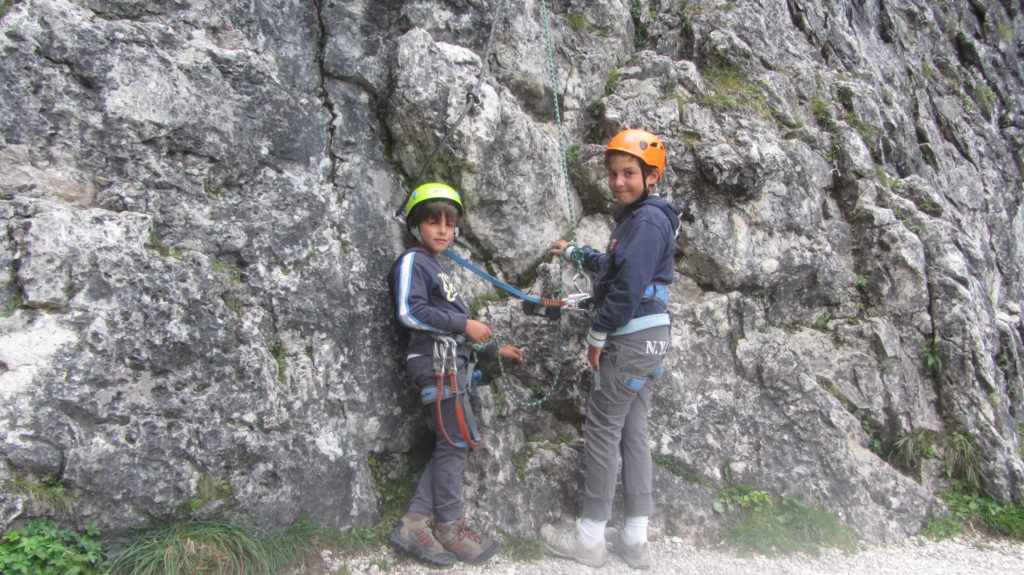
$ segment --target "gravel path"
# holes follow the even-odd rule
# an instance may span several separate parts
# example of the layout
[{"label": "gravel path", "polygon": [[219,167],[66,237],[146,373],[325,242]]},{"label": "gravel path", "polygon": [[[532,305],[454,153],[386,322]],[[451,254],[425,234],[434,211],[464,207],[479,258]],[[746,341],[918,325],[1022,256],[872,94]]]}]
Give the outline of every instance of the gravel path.
[{"label": "gravel path", "polygon": [[462,564],[446,569],[430,568],[414,562],[390,548],[371,555],[342,559],[325,555],[325,573],[432,575],[442,573],[456,575],[577,575],[588,574],[613,575],[646,573],[652,575],[987,575],[1024,575],[1024,544],[999,540],[967,537],[938,542],[915,537],[900,544],[866,548],[847,554],[837,551],[825,551],[820,557],[796,556],[778,558],[754,557],[740,557],[726,550],[697,548],[677,538],[668,538],[652,543],[652,569],[645,572],[632,570],[614,555],[605,567],[595,570],[573,562],[552,558],[531,562],[514,562],[499,556],[480,566]]}]

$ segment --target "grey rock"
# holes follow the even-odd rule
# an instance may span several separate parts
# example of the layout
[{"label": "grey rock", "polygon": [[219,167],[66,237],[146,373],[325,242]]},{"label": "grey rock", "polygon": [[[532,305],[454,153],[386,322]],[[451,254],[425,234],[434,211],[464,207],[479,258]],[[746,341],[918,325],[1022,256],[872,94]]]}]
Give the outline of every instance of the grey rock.
[{"label": "grey rock", "polygon": [[[975,448],[980,490],[1005,502],[1024,497],[1024,463],[1021,458],[1024,274],[1024,132],[1021,10],[996,0],[918,2],[557,2],[546,20],[540,3],[446,0],[241,5],[186,1],[157,6],[135,1],[24,0],[0,15],[0,229],[0,528],[42,514],[119,532],[179,512],[203,493],[197,514],[232,508],[269,530],[306,518],[341,529],[374,524],[380,517],[379,471],[393,479],[430,443],[415,393],[408,386],[384,276],[409,239],[394,215],[417,178],[450,182],[463,192],[468,210],[457,251],[534,295],[554,296],[583,286],[570,265],[546,259],[551,240],[564,236],[603,249],[616,212],[604,181],[603,145],[618,129],[640,127],[659,133],[670,149],[666,175],[656,190],[682,208],[676,283],[672,285],[673,347],[651,417],[659,529],[697,541],[714,542],[727,519],[712,509],[722,487],[739,482],[823,506],[868,540],[893,541],[915,533],[929,513],[941,513],[949,438],[967,438]],[[580,441],[589,377],[582,352],[586,317],[566,313],[561,324],[522,314],[516,300],[495,300],[492,286],[447,261],[481,319],[529,357],[485,388],[488,440],[469,458],[464,491],[471,523],[506,533],[525,533],[576,513],[581,488]],[[70,493],[67,509],[46,509],[14,486],[26,481],[59,481]],[[911,465],[897,455],[901,439],[932,436],[937,458]],[[455,127],[479,78],[478,102]],[[498,6],[503,7],[489,56],[484,55]]]}]

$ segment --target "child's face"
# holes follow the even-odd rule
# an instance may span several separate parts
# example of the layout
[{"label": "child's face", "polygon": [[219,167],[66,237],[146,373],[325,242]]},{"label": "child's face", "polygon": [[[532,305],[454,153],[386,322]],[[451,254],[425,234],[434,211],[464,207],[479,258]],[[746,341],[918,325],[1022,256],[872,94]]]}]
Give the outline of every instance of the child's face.
[{"label": "child's face", "polygon": [[427,217],[418,224],[418,228],[421,236],[420,245],[432,255],[436,256],[448,249],[454,240],[455,234],[456,224],[454,220],[449,220],[444,213],[440,213],[437,217]]},{"label": "child's face", "polygon": [[[607,158],[608,186],[616,203],[621,206],[627,206],[635,202],[643,195],[644,187],[644,179],[639,159],[627,154],[612,154]],[[653,169],[647,178],[647,186],[653,185],[657,181],[659,176]]]}]

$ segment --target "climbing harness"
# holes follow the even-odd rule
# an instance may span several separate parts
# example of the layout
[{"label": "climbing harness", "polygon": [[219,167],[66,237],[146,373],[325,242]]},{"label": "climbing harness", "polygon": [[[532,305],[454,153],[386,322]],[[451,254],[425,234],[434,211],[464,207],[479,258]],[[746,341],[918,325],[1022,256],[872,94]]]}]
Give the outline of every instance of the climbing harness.
[{"label": "climbing harness", "polygon": [[[434,335],[433,366],[436,386],[434,400],[437,428],[446,441],[453,446],[474,448],[479,445],[481,438],[470,401],[470,390],[460,395],[458,388],[458,361],[457,350],[459,343],[453,337]],[[442,401],[449,397],[453,398],[457,424],[464,441],[456,442],[451,439],[444,425],[442,410]],[[448,375],[448,387],[445,386],[445,375]],[[471,380],[473,371],[471,367],[469,371]]]}]

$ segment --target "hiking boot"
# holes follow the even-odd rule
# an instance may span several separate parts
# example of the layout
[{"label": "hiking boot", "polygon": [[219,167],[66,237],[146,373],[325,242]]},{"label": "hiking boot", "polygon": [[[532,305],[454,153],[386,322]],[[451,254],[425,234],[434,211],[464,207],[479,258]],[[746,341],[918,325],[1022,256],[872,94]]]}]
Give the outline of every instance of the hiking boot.
[{"label": "hiking boot", "polygon": [[434,528],[437,539],[445,549],[451,552],[459,560],[474,564],[481,563],[492,557],[499,547],[499,542],[489,537],[475,533],[464,520],[461,518],[450,524],[436,522]]},{"label": "hiking boot", "polygon": [[434,523],[431,517],[424,515],[410,512],[405,514],[389,535],[389,540],[398,547],[424,562],[441,566],[450,566],[456,563],[456,556],[444,548],[435,538],[432,530]]},{"label": "hiking boot", "polygon": [[545,542],[548,552],[556,556],[571,559],[592,567],[601,567],[606,563],[609,554],[606,546],[602,544],[595,547],[587,547],[581,539],[575,526],[567,528],[558,529],[549,524],[544,524],[541,529],[541,535]]},{"label": "hiking boot", "polygon": [[611,547],[611,551],[619,555],[621,559],[631,567],[635,569],[643,569],[645,570],[650,568],[650,548],[647,542],[639,543],[632,545],[626,544],[623,538],[623,530],[613,527],[606,529],[605,533]]}]

